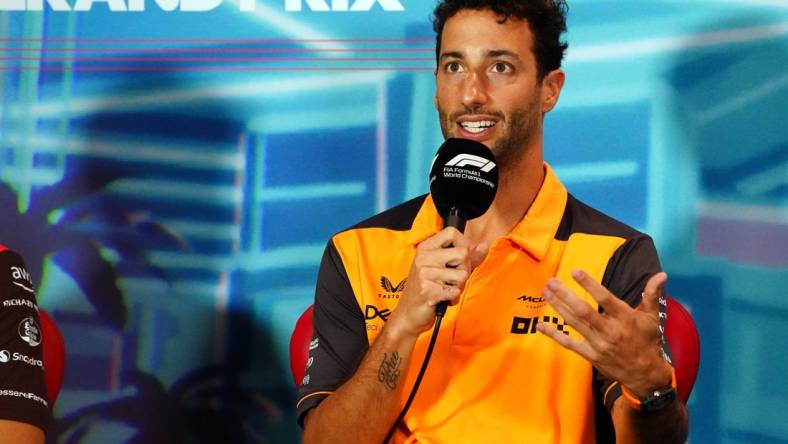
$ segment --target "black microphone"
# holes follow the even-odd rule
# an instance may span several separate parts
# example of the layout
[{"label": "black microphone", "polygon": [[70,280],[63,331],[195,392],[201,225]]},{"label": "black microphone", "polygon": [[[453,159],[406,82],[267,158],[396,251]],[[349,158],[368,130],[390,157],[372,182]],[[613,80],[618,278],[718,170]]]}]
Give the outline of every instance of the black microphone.
[{"label": "black microphone", "polygon": [[[430,192],[438,212],[444,221],[444,228],[451,226],[463,233],[467,221],[483,215],[491,205],[495,197],[498,184],[498,170],[493,153],[482,143],[466,139],[450,138],[442,144],[433,160],[429,176]],[[444,316],[449,301],[442,301],[436,305],[436,315]]]}]

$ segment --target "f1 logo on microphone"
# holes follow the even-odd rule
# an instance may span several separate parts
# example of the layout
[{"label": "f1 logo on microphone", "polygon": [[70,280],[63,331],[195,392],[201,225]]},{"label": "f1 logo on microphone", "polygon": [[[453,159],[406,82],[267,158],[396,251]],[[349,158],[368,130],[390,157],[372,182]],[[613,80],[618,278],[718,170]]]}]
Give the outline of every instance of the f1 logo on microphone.
[{"label": "f1 logo on microphone", "polygon": [[477,167],[484,172],[490,172],[497,164],[482,157],[470,154],[464,153],[457,155],[446,164],[446,166],[454,166],[458,167],[471,166]]}]

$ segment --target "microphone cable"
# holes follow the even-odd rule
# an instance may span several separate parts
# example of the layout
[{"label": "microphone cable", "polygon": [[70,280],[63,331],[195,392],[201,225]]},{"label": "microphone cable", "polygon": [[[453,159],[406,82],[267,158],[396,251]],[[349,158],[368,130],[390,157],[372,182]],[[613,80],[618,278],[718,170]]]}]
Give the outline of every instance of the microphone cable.
[{"label": "microphone cable", "polygon": [[433,329],[432,335],[423,361],[413,387],[405,404],[402,410],[390,429],[383,441],[383,444],[387,444],[392,437],[398,425],[404,418],[414,399],[428,365],[435,345],[442,320],[445,314],[448,303],[442,302],[436,305],[436,320]]}]

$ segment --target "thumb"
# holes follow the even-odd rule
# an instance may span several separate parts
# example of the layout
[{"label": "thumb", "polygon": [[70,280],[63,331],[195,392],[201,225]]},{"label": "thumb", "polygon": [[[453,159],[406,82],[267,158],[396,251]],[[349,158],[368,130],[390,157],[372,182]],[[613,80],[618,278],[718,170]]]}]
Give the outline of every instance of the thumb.
[{"label": "thumb", "polygon": [[643,294],[642,300],[639,308],[647,312],[655,314],[659,312],[659,298],[662,297],[664,285],[668,277],[665,272],[659,272],[650,277],[646,284]]},{"label": "thumb", "polygon": [[470,254],[470,260],[471,270],[475,269],[485,258],[487,256],[489,249],[489,245],[483,242],[474,247]]}]

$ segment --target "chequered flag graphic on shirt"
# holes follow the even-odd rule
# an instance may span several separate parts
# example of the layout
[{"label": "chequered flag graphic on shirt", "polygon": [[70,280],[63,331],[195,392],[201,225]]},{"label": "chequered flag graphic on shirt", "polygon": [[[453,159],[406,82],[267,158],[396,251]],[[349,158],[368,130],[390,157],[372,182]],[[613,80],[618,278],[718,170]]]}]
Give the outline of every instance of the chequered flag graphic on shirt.
[{"label": "chequered flag graphic on shirt", "polygon": [[556,326],[557,330],[561,332],[566,335],[569,335],[569,332],[564,328],[568,325],[567,324],[556,317],[544,316],[542,321],[545,323],[550,322],[554,324]]}]

